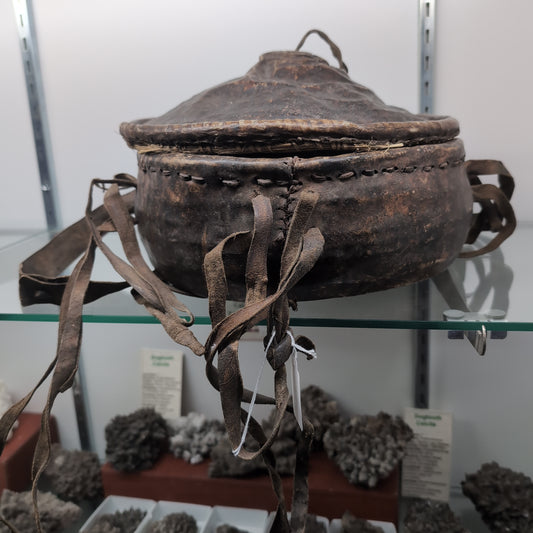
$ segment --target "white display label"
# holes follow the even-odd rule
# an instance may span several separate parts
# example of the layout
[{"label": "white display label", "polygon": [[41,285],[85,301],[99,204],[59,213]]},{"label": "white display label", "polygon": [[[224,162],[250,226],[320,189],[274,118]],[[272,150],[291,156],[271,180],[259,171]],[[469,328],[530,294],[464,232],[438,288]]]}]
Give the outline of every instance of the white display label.
[{"label": "white display label", "polygon": [[181,416],[182,378],[183,353],[179,351],[169,350],[141,349],[142,365],[142,407],[152,407],[166,419],[174,419]]},{"label": "white display label", "polygon": [[407,497],[416,497],[448,502],[450,487],[451,452],[452,432],[452,417],[451,413],[434,410],[424,409],[406,408],[404,418],[415,434],[414,438],[410,441],[407,447],[407,453],[402,462],[402,496]]}]

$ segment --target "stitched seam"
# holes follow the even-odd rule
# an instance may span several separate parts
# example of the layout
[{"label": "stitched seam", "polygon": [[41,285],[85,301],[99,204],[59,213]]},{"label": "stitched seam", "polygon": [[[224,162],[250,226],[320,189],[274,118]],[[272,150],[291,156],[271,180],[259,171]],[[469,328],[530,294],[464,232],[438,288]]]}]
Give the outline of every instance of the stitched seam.
[{"label": "stitched seam", "polygon": [[[409,174],[414,172],[420,168],[424,172],[430,172],[434,170],[445,170],[450,167],[456,167],[464,164],[464,158],[451,161],[444,161],[438,164],[426,165],[419,167],[415,165],[411,166],[401,167],[394,166],[377,169],[373,168],[358,170],[346,171],[334,177],[323,174],[310,174],[309,178],[313,181],[318,183],[326,181],[331,181],[335,179],[339,181],[348,181],[352,179],[357,179],[374,176],[380,174]],[[281,186],[285,186],[287,192],[281,196],[285,199],[282,207],[278,208],[286,214],[285,218],[291,218],[290,204],[296,200],[292,197],[301,187],[301,183],[295,179],[295,162],[296,158],[292,158],[291,162],[290,177],[286,180],[282,179],[278,180],[267,178],[255,178],[254,183],[260,187]],[[196,176],[178,171],[143,165],[140,168],[144,173],[159,174],[165,177],[171,177],[178,178],[182,181],[205,185],[209,184],[209,180],[200,176]],[[237,188],[244,182],[236,178],[219,178],[220,183],[229,188]]]}]

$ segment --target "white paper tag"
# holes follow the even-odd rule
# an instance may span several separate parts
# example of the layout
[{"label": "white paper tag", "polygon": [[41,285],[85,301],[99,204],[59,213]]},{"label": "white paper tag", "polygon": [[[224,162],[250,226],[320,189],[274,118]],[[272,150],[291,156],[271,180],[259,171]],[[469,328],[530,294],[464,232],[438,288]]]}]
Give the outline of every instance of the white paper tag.
[{"label": "white paper tag", "polygon": [[294,349],[291,358],[291,373],[293,404],[294,415],[297,422],[301,430],[303,431],[303,418],[301,402],[301,394],[300,377],[298,367],[297,355],[297,351],[298,350]]},{"label": "white paper tag", "polygon": [[405,408],[404,420],[416,434],[407,446],[407,453],[402,462],[402,497],[416,497],[448,502],[450,489],[451,448],[452,436],[452,413],[426,409]]},{"label": "white paper tag", "polygon": [[183,352],[174,350],[141,349],[142,367],[142,407],[152,407],[166,419],[174,419],[181,416],[182,378]]}]

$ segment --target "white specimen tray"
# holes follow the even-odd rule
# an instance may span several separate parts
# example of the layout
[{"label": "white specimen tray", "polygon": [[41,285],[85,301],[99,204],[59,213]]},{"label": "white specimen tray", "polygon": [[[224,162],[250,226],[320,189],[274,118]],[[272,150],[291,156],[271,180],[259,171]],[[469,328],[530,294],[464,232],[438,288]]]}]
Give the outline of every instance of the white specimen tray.
[{"label": "white specimen tray", "polygon": [[150,524],[161,520],[169,514],[185,512],[191,516],[196,520],[197,528],[197,533],[203,533],[212,511],[210,506],[188,503],[165,501],[158,501],[154,507],[149,512],[137,529],[136,533],[146,533]]},{"label": "white specimen tray", "polygon": [[204,533],[215,533],[217,527],[226,524],[230,525],[250,533],[264,533],[267,526],[268,518],[268,512],[264,510],[249,509],[225,506],[214,506],[207,524]]},{"label": "white specimen tray", "polygon": [[[396,533],[397,531],[395,525],[392,523],[379,521],[369,520],[369,523],[375,526],[382,528],[384,533]],[[340,533],[342,529],[342,523],[341,519],[335,519],[330,522],[329,533]]]},{"label": "white specimen tray", "polygon": [[127,510],[131,508],[138,509],[146,511],[146,515],[141,524],[149,517],[150,511],[155,507],[156,503],[154,500],[119,496],[107,496],[104,500],[83,525],[80,529],[80,533],[88,531],[101,516],[107,514],[114,514],[115,512]]}]

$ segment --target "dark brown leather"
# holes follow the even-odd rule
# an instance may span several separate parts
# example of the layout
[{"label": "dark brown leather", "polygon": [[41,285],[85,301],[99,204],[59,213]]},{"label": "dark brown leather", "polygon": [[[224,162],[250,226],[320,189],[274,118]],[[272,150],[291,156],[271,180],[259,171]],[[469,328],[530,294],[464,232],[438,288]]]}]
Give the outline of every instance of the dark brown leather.
[{"label": "dark brown leather", "polygon": [[[267,52],[245,75],[202,92],[158,117],[121,124],[121,132],[127,142],[139,152],[138,191],[135,208],[140,234],[157,274],[180,292],[205,298],[208,289],[199,266],[207,253],[229,234],[251,228],[253,221],[252,198],[260,193],[272,201],[274,221],[269,241],[269,265],[278,263],[291,214],[303,190],[315,191],[321,198],[313,220],[325,238],[324,252],[311,272],[287,296],[299,301],[354,295],[407,284],[439,274],[458,256],[472,226],[501,232],[493,200],[483,200],[483,211],[491,211],[492,226],[487,227],[485,214],[472,220],[473,197],[461,141],[455,138],[459,130],[457,121],[450,117],[419,115],[385,104],[369,89],[352,81],[343,68],[335,68],[316,56],[303,52]],[[242,254],[228,252],[226,271],[228,299],[245,299],[244,264]],[[344,66],[339,49],[320,31],[310,30],[328,41],[340,65]],[[275,265],[269,272],[269,293],[276,289],[278,271]],[[510,223],[501,237],[509,234]]]},{"label": "dark brown leather", "polygon": [[460,130],[457,121],[450,117],[411,114],[406,110],[387,105],[369,89],[352,81],[346,72],[331,66],[321,58],[304,52],[283,51],[264,54],[253,68],[243,76],[202,92],[157,118],[144,119],[122,124],[120,130],[128,144],[141,152],[169,149],[177,152],[225,155],[257,155],[266,154],[311,155],[341,153],[385,148],[388,144],[406,146],[447,141],[454,138]]},{"label": "dark brown leather", "polygon": [[[269,247],[269,255],[274,265],[278,261],[292,211],[303,191],[313,191],[321,197],[312,220],[326,238],[324,252],[311,273],[292,289],[290,296],[299,301],[360,294],[414,282],[431,276],[445,269],[460,251],[469,230],[473,203],[471,189],[464,168],[464,153],[461,141],[455,140],[444,144],[391,149],[366,153],[310,158],[241,158],[176,154],[140,154],[139,159],[138,195],[135,208],[140,234],[158,274],[181,292],[203,297],[207,295],[203,274],[198,268],[207,252],[228,234],[251,227],[253,223],[252,198],[258,194],[266,195],[272,201],[274,221]],[[227,262],[228,298],[242,301],[244,297],[244,262],[239,254],[228,252]],[[277,283],[275,272],[269,272],[270,288]]]}]

